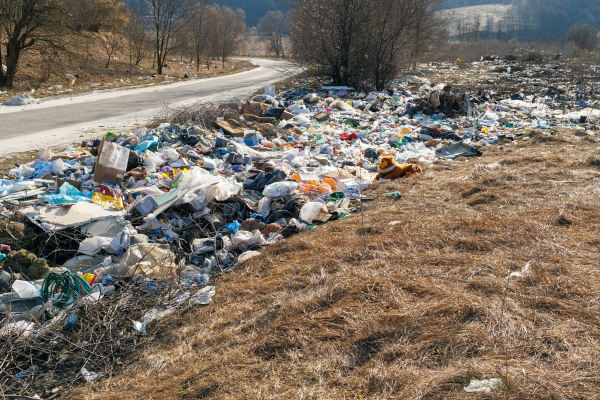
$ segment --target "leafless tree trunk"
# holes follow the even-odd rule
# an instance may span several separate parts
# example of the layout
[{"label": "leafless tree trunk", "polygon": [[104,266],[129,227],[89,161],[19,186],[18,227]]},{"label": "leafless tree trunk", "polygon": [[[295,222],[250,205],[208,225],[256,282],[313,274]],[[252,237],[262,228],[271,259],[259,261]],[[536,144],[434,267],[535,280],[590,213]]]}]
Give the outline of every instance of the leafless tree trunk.
[{"label": "leafless tree trunk", "polygon": [[274,54],[277,58],[285,56],[283,45],[283,38],[287,32],[287,23],[285,14],[280,11],[269,11],[259,22],[257,26],[258,32],[261,36],[267,40],[269,52]]},{"label": "leafless tree trunk", "polygon": [[104,68],[108,68],[112,59],[118,50],[120,45],[119,40],[119,35],[117,31],[112,32],[107,32],[106,38],[105,53],[107,57],[107,61]]},{"label": "leafless tree trunk", "polygon": [[[0,86],[12,87],[18,67],[18,63],[22,53],[38,43],[44,43],[54,46],[58,46],[61,36],[51,34],[66,25],[60,22],[61,15],[60,8],[61,3],[57,0],[0,0],[0,30],[4,31],[0,45],[0,61],[6,65],[6,73],[0,67]],[[2,49],[5,49],[5,55],[2,57]]]},{"label": "leafless tree trunk", "polygon": [[154,33],[154,43],[156,59],[156,68],[158,74],[162,74],[168,56],[173,50],[175,46],[174,36],[181,30],[183,26],[181,15],[187,0],[144,0],[150,12],[152,18]]},{"label": "leafless tree trunk", "polygon": [[134,11],[129,12],[128,22],[126,30],[126,34],[129,48],[130,68],[130,74],[133,65],[138,66],[141,61],[146,57],[149,47],[147,34],[144,28],[140,14]]},{"label": "leafless tree trunk", "polygon": [[291,31],[292,48],[295,56],[328,76],[337,84],[351,84],[356,86],[382,89],[397,74],[401,56],[406,55],[405,59],[427,47],[432,30],[428,26],[436,23],[432,17],[434,7],[440,2],[436,0],[296,0],[293,12],[293,27]]},{"label": "leafless tree trunk", "polygon": [[196,70],[199,71],[201,59],[206,43],[207,31],[207,16],[208,0],[202,0],[190,4],[187,11],[190,19],[191,34],[193,45],[194,55],[196,66]]}]

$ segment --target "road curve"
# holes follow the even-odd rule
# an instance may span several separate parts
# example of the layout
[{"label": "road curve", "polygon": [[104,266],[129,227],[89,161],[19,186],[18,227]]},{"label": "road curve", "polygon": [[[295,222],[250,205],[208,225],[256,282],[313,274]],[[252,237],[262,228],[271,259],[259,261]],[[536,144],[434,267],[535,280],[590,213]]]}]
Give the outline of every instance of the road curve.
[{"label": "road curve", "polygon": [[106,130],[121,130],[142,124],[168,107],[179,107],[196,103],[209,102],[225,102],[243,99],[264,86],[284,79],[298,72],[298,68],[288,62],[259,59],[247,59],[259,67],[251,70],[227,76],[142,88],[109,91],[65,98],[49,99],[37,104],[19,107],[0,106],[0,157],[15,153],[70,144],[93,137]]}]

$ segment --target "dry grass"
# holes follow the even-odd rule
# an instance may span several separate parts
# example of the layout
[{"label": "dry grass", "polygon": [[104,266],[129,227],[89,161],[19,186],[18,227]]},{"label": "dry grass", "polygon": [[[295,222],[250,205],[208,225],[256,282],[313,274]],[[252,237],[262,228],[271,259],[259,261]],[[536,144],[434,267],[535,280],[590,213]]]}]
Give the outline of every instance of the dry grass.
[{"label": "dry grass", "polygon": [[[75,399],[401,399],[596,399],[599,391],[600,243],[599,171],[586,163],[592,152],[597,154],[600,143],[565,133],[564,143],[522,141],[486,151],[482,158],[433,166],[423,175],[386,184],[371,191],[379,199],[366,205],[364,212],[296,236],[264,250],[262,255],[219,280],[214,304],[186,315],[161,321],[155,328],[171,327],[155,347],[139,355],[139,363],[119,376],[75,390],[68,397]],[[488,394],[466,394],[463,389],[470,379],[502,377],[504,388]],[[520,270],[530,261],[532,272],[529,278],[505,279],[510,272]],[[379,195],[396,189],[404,196],[397,202]],[[560,210],[573,223],[568,227],[556,223]]]},{"label": "dry grass", "polygon": [[[120,41],[118,50],[108,68],[105,67],[107,59],[105,51],[106,45],[106,33],[86,33],[65,38],[64,50],[46,55],[34,50],[24,53],[18,69],[14,88],[0,95],[0,103],[5,101],[16,95],[34,89],[33,97],[38,98],[92,92],[90,91],[130,87],[149,86],[166,83],[182,81],[186,72],[190,79],[215,77],[239,72],[246,68],[253,68],[252,64],[242,60],[228,60],[224,66],[220,60],[211,60],[209,70],[204,63],[198,72],[189,59],[176,56],[169,57],[163,75],[153,76],[156,72],[153,68],[153,61],[151,51],[138,66],[134,66],[130,75],[128,44],[124,38]],[[66,73],[80,75],[74,86],[70,87],[64,78]]]}]

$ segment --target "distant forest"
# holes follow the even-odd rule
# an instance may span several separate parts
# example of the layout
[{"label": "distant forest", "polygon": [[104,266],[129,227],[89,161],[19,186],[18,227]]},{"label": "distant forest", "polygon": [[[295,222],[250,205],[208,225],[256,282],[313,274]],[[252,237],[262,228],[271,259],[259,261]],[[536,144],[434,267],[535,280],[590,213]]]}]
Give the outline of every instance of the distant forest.
[{"label": "distant forest", "polygon": [[[271,0],[216,0],[214,1],[209,1],[209,3],[217,4],[235,9],[241,8],[246,13],[246,24],[249,26],[256,26],[261,18],[270,10],[285,10],[285,7],[283,6],[281,1]],[[144,0],[125,0],[125,2],[131,6],[143,9],[144,7]]]},{"label": "distant forest", "polygon": [[[596,27],[600,27],[600,0],[444,0],[440,8],[446,9],[469,6],[491,4],[514,4],[512,12],[502,21],[500,26],[492,28],[492,31],[485,32],[479,37],[499,37],[498,32],[499,29],[503,39],[515,38],[523,41],[550,41],[563,39],[573,26],[586,24]],[[259,20],[270,10],[285,10],[284,2],[276,0],[215,0],[214,3],[235,9],[242,8],[246,14],[246,24],[251,27],[257,25]],[[124,0],[132,6],[143,7],[144,0]]]},{"label": "distant forest", "polygon": [[440,8],[445,9],[449,9],[463,7],[480,5],[493,4],[511,4],[514,0],[445,0]]},{"label": "distant forest", "polygon": [[[466,3],[490,4],[512,4],[510,11],[499,21],[491,25],[487,20],[479,21],[477,15],[459,22],[468,30],[480,25],[478,38],[494,38],[507,40],[514,39],[526,42],[534,41],[547,42],[565,39],[568,33],[574,26],[583,25],[588,25],[597,31],[600,26],[600,0],[527,0],[497,1],[457,0],[447,0],[445,5],[462,5]],[[473,37],[468,32],[463,38]]]}]

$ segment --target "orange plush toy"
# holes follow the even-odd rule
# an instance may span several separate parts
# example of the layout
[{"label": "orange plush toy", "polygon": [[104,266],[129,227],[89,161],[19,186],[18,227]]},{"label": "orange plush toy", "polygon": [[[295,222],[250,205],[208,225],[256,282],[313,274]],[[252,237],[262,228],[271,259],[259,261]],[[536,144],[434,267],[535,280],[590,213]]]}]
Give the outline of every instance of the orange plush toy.
[{"label": "orange plush toy", "polygon": [[374,180],[387,179],[391,180],[397,178],[414,174],[422,172],[422,168],[418,165],[414,164],[409,164],[401,165],[397,164],[393,158],[389,156],[386,156],[381,159],[378,166],[378,173]]}]

